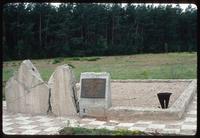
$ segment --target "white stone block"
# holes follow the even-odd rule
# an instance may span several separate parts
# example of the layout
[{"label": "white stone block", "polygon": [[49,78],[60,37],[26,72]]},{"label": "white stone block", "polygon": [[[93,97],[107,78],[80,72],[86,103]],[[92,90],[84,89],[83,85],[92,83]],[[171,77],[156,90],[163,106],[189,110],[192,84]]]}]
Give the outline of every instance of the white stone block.
[{"label": "white stone block", "polygon": [[29,130],[37,127],[37,125],[27,125],[19,127],[21,129],[28,129]]},{"label": "white stone block", "polygon": [[123,127],[131,127],[135,124],[133,123],[121,123],[116,126]]},{"label": "white stone block", "polygon": [[181,129],[183,129],[186,130],[184,129],[191,130],[196,129],[198,127],[195,125],[183,125],[182,124]]},{"label": "white stone block", "polygon": [[19,121],[15,123],[22,125],[27,125],[33,123],[35,121],[25,120],[19,120]]},{"label": "white stone block", "polygon": [[93,121],[88,124],[92,125],[102,125],[106,123],[105,121]]},{"label": "white stone block", "polygon": [[[105,117],[106,115],[107,109],[111,107],[111,98],[110,79],[110,74],[105,72],[101,72],[97,73],[93,72],[84,72],[86,73],[81,73],[80,82],[80,95],[79,99],[80,113],[81,118],[82,116],[101,117]],[[83,81],[84,80],[86,82],[90,81],[90,83],[89,84],[84,84],[85,85],[89,86],[90,87],[83,86]],[[89,93],[91,95],[89,96],[84,96],[88,94],[85,93]]]},{"label": "white stone block", "polygon": [[15,128],[9,127],[3,127],[3,131],[6,132],[14,129]]},{"label": "white stone block", "polygon": [[197,118],[195,118],[187,117],[185,120],[185,122],[197,122]]},{"label": "white stone block", "polygon": [[7,122],[3,122],[3,127],[6,127],[13,124],[15,123]]},{"label": "white stone block", "polygon": [[166,133],[171,134],[169,133],[174,134],[179,134],[180,133],[180,129],[168,129],[166,128],[162,130],[164,131],[162,132]]},{"label": "white stone block", "polygon": [[110,126],[102,125],[96,128],[99,129],[103,129],[114,130],[115,128],[115,126]]},{"label": "white stone block", "polygon": [[129,128],[129,130],[134,131],[138,130],[139,131],[145,131],[146,127],[133,127]]},{"label": "white stone block", "polygon": [[27,135],[34,135],[40,132],[42,130],[27,130],[23,132],[22,133],[22,134]]},{"label": "white stone block", "polygon": [[165,124],[151,124],[147,127],[150,128],[157,129],[161,129],[165,128]]},{"label": "white stone block", "polygon": [[52,132],[53,130],[53,132],[57,131],[61,129],[61,127],[50,127],[48,128],[43,131],[48,132]]}]

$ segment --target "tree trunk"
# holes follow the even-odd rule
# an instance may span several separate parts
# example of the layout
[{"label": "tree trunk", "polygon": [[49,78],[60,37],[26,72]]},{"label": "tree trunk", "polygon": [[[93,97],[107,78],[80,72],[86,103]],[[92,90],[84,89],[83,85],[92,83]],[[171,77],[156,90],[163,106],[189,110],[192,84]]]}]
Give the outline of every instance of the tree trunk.
[{"label": "tree trunk", "polygon": [[5,23],[5,19],[4,15],[2,21],[3,19],[3,49],[2,49],[4,52],[3,51],[4,55],[3,53],[3,58],[5,61],[4,57],[5,58],[9,57],[4,53],[7,52],[8,45],[7,47],[6,42],[6,28]]},{"label": "tree trunk", "polygon": [[18,44],[19,36],[18,34],[20,34],[19,29],[19,12],[17,7],[17,26],[16,31],[17,29],[16,38],[16,43],[18,50],[17,55],[18,53],[18,58],[22,57],[21,56],[21,53],[19,52],[21,52]]},{"label": "tree trunk", "polygon": [[109,43],[108,34],[108,28],[106,23],[105,35],[106,41],[106,45],[110,44]]},{"label": "tree trunk", "polygon": [[42,41],[42,39],[41,36],[42,38],[41,33],[41,12],[40,10],[39,21],[39,45],[41,49]]},{"label": "tree trunk", "polygon": [[112,16],[112,23],[111,32],[112,30],[111,37],[111,43],[113,46],[114,38],[114,16]]},{"label": "tree trunk", "polygon": [[1,20],[3,20],[3,46],[5,46],[6,42],[6,31],[5,22],[5,18]]},{"label": "tree trunk", "polygon": [[47,42],[48,31],[49,19],[49,15],[51,14],[48,14],[47,17],[46,30],[45,36],[44,45],[45,49],[48,49]]},{"label": "tree trunk", "polygon": [[137,40],[138,38],[138,24],[136,23],[135,36],[135,42],[139,41]]}]

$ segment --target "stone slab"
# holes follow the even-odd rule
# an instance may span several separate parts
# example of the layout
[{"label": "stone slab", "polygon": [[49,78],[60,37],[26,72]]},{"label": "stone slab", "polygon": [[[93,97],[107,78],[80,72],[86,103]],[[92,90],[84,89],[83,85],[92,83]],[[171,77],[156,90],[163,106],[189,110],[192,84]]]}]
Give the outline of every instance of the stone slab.
[{"label": "stone slab", "polygon": [[59,65],[51,76],[48,82],[48,83],[50,90],[51,95],[50,98],[51,110],[54,115],[59,116],[72,116],[77,115],[77,110],[74,98],[77,98],[77,95],[75,90],[75,86],[76,82],[75,81],[75,77],[72,70],[70,66],[66,65],[61,65],[60,67]]},{"label": "stone slab", "polygon": [[32,64],[30,60],[24,60],[21,64],[17,72],[15,72],[14,76],[10,78],[6,84],[5,91],[5,95],[7,106],[7,110],[8,112],[19,113],[26,113],[34,115],[39,114],[46,114],[49,107],[48,101],[49,95],[48,86],[42,79],[38,71],[34,65]]}]

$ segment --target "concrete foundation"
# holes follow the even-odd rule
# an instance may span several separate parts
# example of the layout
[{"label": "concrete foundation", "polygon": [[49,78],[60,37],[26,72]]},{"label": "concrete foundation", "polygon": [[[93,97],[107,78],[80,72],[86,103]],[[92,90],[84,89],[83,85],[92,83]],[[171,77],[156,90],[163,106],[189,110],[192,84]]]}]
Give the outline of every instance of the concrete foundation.
[{"label": "concrete foundation", "polygon": [[[163,81],[167,82],[171,81],[171,82],[175,81],[178,82],[185,81],[190,82],[188,86],[186,88],[182,93],[171,107],[166,109],[144,108],[123,106],[113,107],[109,108],[107,112],[107,116],[108,120],[119,120],[123,121],[136,120],[174,120],[182,119],[181,118],[187,107],[192,97],[195,93],[197,89],[197,84],[196,80],[128,80],[124,81],[120,81],[125,83],[128,82],[136,82],[134,81],[148,82]],[[117,82],[118,80],[114,81],[111,82]]]}]

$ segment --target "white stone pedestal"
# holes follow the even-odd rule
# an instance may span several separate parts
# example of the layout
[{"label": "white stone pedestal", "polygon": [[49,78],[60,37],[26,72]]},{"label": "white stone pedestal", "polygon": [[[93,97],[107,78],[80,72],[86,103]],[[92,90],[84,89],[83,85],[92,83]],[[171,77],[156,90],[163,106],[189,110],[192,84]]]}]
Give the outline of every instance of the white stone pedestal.
[{"label": "white stone pedestal", "polygon": [[110,80],[110,74],[105,72],[98,73],[92,72],[84,72],[86,73],[81,73],[80,82],[80,95],[79,100],[80,112],[80,116],[82,117],[86,116],[91,117],[106,117],[106,115],[107,109],[111,107],[111,99]]}]

